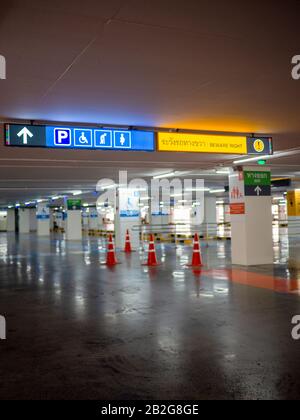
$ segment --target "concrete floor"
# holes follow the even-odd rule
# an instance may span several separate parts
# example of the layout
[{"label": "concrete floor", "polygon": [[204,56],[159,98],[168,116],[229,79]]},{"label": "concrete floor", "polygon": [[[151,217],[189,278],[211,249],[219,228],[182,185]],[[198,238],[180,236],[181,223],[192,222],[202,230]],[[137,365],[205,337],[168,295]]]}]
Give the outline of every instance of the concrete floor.
[{"label": "concrete floor", "polygon": [[202,271],[194,271],[185,267],[191,252],[190,248],[159,247],[159,257],[164,262],[159,268],[149,269],[140,264],[143,255],[136,253],[128,257],[120,253],[121,264],[111,270],[99,264],[105,257],[102,240],[93,238],[79,243],[67,243],[57,237],[39,239],[34,235],[12,235],[0,234],[0,315],[5,315],[7,322],[7,341],[0,341],[0,399],[222,399],[275,399],[300,398],[300,341],[291,340],[291,318],[300,312],[300,270],[294,262],[290,267],[287,260],[296,261],[300,246],[284,241],[275,247],[276,265],[260,268],[254,267],[247,273],[244,268],[230,267],[230,242],[211,242],[207,249],[203,243],[204,267]]}]

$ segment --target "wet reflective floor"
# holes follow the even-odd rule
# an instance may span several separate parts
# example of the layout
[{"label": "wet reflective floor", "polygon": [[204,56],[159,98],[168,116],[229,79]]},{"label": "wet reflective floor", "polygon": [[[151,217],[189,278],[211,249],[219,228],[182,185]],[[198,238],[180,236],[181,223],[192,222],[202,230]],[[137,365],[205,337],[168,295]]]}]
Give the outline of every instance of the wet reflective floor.
[{"label": "wet reflective floor", "polygon": [[300,341],[293,341],[291,335],[293,316],[300,313],[300,244],[283,239],[275,245],[275,262],[273,266],[253,267],[248,270],[242,267],[232,267],[230,263],[230,241],[202,242],[204,266],[200,271],[185,267],[191,256],[191,247],[158,246],[158,257],[162,265],[152,270],[141,265],[147,254],[141,251],[128,256],[118,253],[121,264],[110,270],[100,263],[105,260],[105,245],[102,239],[92,238],[76,243],[67,243],[59,237],[39,238],[34,235],[12,235],[0,234],[0,314],[7,318],[7,340],[0,340],[0,399],[230,399],[300,399]]}]

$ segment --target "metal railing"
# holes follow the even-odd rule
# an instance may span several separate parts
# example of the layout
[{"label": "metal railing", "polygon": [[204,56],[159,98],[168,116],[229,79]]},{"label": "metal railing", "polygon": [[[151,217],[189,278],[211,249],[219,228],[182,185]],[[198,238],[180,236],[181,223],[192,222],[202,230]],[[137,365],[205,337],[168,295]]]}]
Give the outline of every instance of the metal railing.
[{"label": "metal railing", "polygon": [[[137,225],[132,228],[134,232],[139,232],[142,241],[149,240],[149,235],[152,234],[156,237],[157,241],[166,242],[180,243],[186,241],[191,241],[196,233],[200,234],[200,238],[207,240],[212,239],[219,239],[228,238],[228,235],[219,235],[218,232],[219,226],[215,223],[205,223],[201,225],[196,225],[183,223],[174,224],[162,225],[159,224],[155,225]],[[224,232],[227,232],[224,225]]]}]

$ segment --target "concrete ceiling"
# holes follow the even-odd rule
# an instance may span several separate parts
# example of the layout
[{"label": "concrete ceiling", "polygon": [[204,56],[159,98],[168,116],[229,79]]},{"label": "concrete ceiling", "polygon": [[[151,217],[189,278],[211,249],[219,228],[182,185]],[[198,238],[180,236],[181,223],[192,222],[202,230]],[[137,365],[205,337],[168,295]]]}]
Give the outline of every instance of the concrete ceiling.
[{"label": "concrete ceiling", "polygon": [[[0,80],[0,120],[5,121],[11,119],[135,125],[216,131],[259,133],[273,136],[275,150],[298,149],[290,156],[270,161],[274,175],[300,174],[300,117],[300,83],[291,79],[291,57],[300,53],[299,41],[300,33],[298,20],[300,9],[300,2],[295,0],[276,2],[267,0],[246,2],[234,0],[223,1],[175,0],[87,0],[83,3],[79,0],[43,2],[39,0],[12,0],[1,5],[0,24],[0,53],[7,59],[7,81]],[[51,193],[59,192],[59,185],[66,189],[89,188],[104,176],[115,179],[119,168],[130,169],[130,176],[147,176],[171,170],[193,170],[197,172],[213,168],[221,164],[230,165],[236,157],[232,156],[156,153],[111,153],[84,151],[27,150],[4,148],[2,133],[0,140],[0,202],[31,196],[33,188],[41,195],[47,186]],[[224,182],[218,178],[216,184]]]}]

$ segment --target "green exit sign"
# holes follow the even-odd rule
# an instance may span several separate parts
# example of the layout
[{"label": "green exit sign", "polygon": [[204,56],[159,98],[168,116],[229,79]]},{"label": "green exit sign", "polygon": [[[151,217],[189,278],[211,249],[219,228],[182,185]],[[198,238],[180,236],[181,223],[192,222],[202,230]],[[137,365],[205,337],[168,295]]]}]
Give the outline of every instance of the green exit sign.
[{"label": "green exit sign", "polygon": [[78,199],[68,199],[67,202],[67,209],[70,210],[81,210],[82,206],[82,200]]},{"label": "green exit sign", "polygon": [[245,185],[248,186],[271,186],[271,172],[269,171],[244,171],[244,175]]}]

